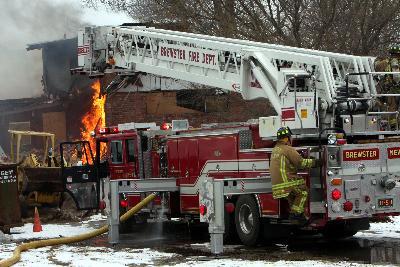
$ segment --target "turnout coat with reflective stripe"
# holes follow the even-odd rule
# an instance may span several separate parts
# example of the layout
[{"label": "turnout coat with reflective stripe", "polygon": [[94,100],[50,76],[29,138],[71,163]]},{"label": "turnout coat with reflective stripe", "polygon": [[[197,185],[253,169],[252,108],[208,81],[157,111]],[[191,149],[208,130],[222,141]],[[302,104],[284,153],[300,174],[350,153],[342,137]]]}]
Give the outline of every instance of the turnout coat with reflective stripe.
[{"label": "turnout coat with reflective stripe", "polygon": [[306,159],[302,158],[298,152],[294,148],[290,146],[285,144],[284,142],[278,141],[272,152],[270,163],[270,171],[272,182],[272,189],[274,198],[280,198],[287,197],[293,187],[304,184],[304,179],[300,178],[297,174],[297,170],[300,169],[309,168],[313,165],[314,161],[313,159]]}]

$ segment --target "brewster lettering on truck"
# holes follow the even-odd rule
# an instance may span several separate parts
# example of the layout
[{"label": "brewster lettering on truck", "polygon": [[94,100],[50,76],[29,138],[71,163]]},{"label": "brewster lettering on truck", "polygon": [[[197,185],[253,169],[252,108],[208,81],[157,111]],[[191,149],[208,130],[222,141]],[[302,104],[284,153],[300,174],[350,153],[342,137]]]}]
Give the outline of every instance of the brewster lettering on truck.
[{"label": "brewster lettering on truck", "polygon": [[377,149],[365,149],[347,150],[343,151],[343,160],[346,161],[351,161],[370,160],[374,160],[379,159],[379,149],[375,148]]}]

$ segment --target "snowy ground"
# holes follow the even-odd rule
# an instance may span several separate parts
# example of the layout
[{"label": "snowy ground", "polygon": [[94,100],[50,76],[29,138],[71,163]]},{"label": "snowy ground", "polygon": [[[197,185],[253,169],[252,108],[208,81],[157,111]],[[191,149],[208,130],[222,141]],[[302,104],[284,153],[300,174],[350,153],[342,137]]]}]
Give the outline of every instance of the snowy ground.
[{"label": "snowy ground", "polygon": [[400,216],[395,216],[397,217],[391,217],[392,221],[393,222],[383,223],[371,223],[370,229],[365,231],[360,232],[355,235],[357,237],[371,238],[374,239],[379,238],[383,238],[400,239]]},{"label": "snowy ground", "polygon": [[[276,261],[272,262],[257,260],[247,260],[223,258],[210,260],[207,256],[184,256],[173,253],[161,252],[153,249],[145,248],[138,249],[128,248],[123,248],[113,249],[108,247],[98,246],[88,246],[82,245],[66,245],[54,247],[48,247],[29,251],[22,253],[21,261],[16,266],[97,266],[95,267],[106,266],[169,265],[180,266],[295,266],[312,266],[316,267],[323,266],[367,266],[363,264],[343,261],[341,262],[317,261]],[[64,236],[71,236],[93,230],[92,224],[100,221],[105,222],[106,217],[99,215],[95,215],[79,224],[43,224],[43,232],[37,233],[32,233],[32,224],[25,224],[23,227],[13,228],[10,235],[5,235],[6,239],[0,240],[0,259],[10,257],[17,244],[31,240]],[[355,238],[366,238],[370,239],[387,238],[393,238],[400,239],[400,217],[395,217],[391,223],[375,223],[371,224],[371,229],[357,234]],[[209,245],[204,243],[192,245],[192,247]],[[176,258],[183,259],[177,261]]]},{"label": "snowy ground", "polygon": [[[154,251],[146,248],[144,249],[119,249],[117,252],[112,249],[97,247],[77,247],[64,245],[57,247],[47,247],[29,251],[22,253],[21,261],[14,266],[27,266],[31,267],[54,266],[80,266],[85,267],[90,266],[94,266],[98,267],[103,266],[121,266],[144,265],[154,265],[157,260],[173,257],[173,254]],[[15,243],[11,245],[6,245],[0,253],[0,258],[4,258],[10,255],[15,247]]]}]

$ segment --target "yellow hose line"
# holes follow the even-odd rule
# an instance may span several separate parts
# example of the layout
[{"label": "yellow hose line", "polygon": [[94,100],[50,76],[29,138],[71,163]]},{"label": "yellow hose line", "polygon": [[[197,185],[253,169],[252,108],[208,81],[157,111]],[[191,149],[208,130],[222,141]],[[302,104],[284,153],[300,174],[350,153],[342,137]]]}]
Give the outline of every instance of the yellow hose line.
[{"label": "yellow hose line", "polygon": [[[83,241],[105,233],[108,231],[108,225],[105,226],[87,233],[75,236],[70,237],[56,238],[44,240],[34,241],[27,243],[23,243],[17,247],[15,249],[12,257],[0,261],[0,267],[7,267],[11,266],[19,261],[21,256],[21,252],[26,251],[30,249],[34,249],[48,246],[52,246],[64,244],[68,244]],[[156,197],[156,194],[151,194],[143,200],[120,217],[120,221],[123,222],[139,211]]]}]

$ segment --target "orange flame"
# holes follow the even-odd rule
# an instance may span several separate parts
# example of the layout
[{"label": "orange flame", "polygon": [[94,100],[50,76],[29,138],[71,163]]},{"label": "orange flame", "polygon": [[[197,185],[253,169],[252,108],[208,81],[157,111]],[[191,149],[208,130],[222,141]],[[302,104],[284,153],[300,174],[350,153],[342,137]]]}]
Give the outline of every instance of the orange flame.
[{"label": "orange flame", "polygon": [[[90,135],[93,131],[97,132],[97,129],[105,126],[105,106],[106,96],[101,94],[101,85],[99,80],[96,80],[91,87],[93,91],[92,94],[92,103],[89,111],[85,113],[81,121],[84,128],[81,128],[81,138],[84,140],[88,140],[90,144],[92,151],[96,154],[95,147],[95,139]],[[101,147],[101,154],[105,153],[105,148]]]}]

